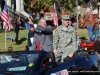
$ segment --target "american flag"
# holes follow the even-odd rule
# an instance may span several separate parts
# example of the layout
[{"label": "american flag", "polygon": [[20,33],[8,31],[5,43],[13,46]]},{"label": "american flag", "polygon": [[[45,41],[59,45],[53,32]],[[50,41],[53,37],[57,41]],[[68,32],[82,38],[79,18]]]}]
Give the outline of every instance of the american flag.
[{"label": "american flag", "polygon": [[54,5],[54,11],[53,20],[53,24],[56,26],[58,26],[58,20],[56,7],[55,2]]},{"label": "american flag", "polygon": [[90,11],[89,9],[90,20],[92,20],[93,13],[92,10],[92,5],[90,3]]},{"label": "american flag", "polygon": [[10,25],[10,20],[8,12],[7,3],[5,2],[4,8],[2,14],[1,15],[1,19],[5,22],[6,26],[6,32],[10,31],[11,26]]}]

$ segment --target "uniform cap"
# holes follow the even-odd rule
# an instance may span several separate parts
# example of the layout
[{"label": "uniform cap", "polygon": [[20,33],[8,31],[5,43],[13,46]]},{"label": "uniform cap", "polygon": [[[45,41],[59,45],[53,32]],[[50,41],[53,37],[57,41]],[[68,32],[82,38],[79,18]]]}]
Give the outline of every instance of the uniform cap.
[{"label": "uniform cap", "polygon": [[62,18],[63,20],[70,19],[69,15],[63,15]]}]

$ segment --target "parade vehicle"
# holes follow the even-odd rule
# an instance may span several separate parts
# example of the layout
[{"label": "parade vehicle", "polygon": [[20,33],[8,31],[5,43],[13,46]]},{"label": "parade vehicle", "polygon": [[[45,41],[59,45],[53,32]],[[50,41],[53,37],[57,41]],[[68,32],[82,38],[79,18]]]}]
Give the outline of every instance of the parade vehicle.
[{"label": "parade vehicle", "polygon": [[[54,61],[49,62],[48,57],[48,53],[44,51],[14,51],[10,52],[0,52],[0,75],[78,75],[78,74],[80,75],[80,73],[84,74],[85,73],[89,73],[86,75],[92,75],[93,73],[97,73],[93,75],[100,75],[99,73],[100,69],[100,61],[98,57],[96,52],[84,51],[79,51],[74,54],[74,57],[62,63],[54,62]],[[31,55],[32,59],[28,57],[30,57]]]}]

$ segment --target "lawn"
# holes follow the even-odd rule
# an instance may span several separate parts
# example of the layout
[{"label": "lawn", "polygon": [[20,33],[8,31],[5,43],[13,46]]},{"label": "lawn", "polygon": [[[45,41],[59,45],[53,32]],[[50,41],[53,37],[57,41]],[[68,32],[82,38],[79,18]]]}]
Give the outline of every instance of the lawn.
[{"label": "lawn", "polygon": [[[0,30],[0,50],[3,51],[7,51],[8,47],[10,47],[10,46],[14,48],[12,49],[16,51],[20,50],[24,50],[24,48],[27,44],[27,38],[26,40],[27,30],[25,29],[21,29],[19,33],[19,44],[15,45],[14,42],[10,41],[11,40],[6,40],[6,49],[5,46],[5,31],[4,30]],[[86,29],[79,29],[80,37],[84,37],[88,38],[87,31]],[[11,35],[15,36],[14,30],[10,30],[12,31],[6,33],[6,35],[11,34]]]},{"label": "lawn", "polygon": [[[7,51],[8,47],[13,47],[13,50],[24,50],[24,48],[27,44],[27,38],[26,40],[27,30],[25,29],[21,29],[19,33],[19,42],[20,43],[16,44],[13,42],[9,40],[6,40],[6,49],[5,46],[5,31],[4,30],[0,30],[0,50],[3,51]],[[14,30],[10,30],[12,31],[6,33],[6,35],[12,34],[11,35],[15,36],[15,34]]]},{"label": "lawn", "polygon": [[80,38],[82,37],[86,37],[84,38],[88,39],[88,33],[87,29],[79,29],[79,34]]}]

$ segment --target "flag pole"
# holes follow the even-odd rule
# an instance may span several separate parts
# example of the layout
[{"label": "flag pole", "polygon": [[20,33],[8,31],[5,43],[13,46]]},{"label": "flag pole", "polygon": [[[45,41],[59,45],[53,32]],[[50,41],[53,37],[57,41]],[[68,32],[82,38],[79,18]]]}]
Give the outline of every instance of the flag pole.
[{"label": "flag pole", "polygon": [[3,22],[5,29],[5,50],[6,48],[6,27],[5,22]]},{"label": "flag pole", "polygon": [[4,21],[3,24],[5,27],[5,50],[6,48],[6,31],[9,31],[10,29],[10,22],[9,17],[8,10],[7,6],[8,7],[6,2],[5,0],[5,4],[1,15],[1,19]]},{"label": "flag pole", "polygon": [[[78,23],[78,16],[80,15],[76,12],[76,16],[77,22],[77,30],[79,26]],[[78,10],[78,1],[76,0],[76,10],[77,12]]]}]

